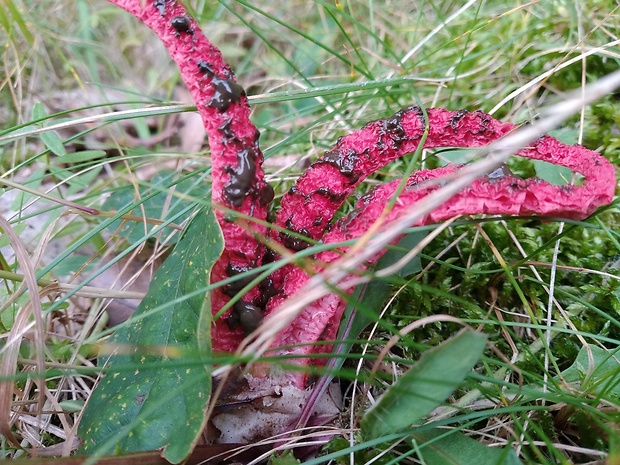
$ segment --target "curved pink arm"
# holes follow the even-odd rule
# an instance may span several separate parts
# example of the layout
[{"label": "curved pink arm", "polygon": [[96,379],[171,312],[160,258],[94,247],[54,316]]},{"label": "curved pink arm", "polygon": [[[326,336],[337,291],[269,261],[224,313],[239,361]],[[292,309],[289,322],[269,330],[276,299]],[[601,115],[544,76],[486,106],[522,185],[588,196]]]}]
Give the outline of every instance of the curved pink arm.
[{"label": "curved pink arm", "polygon": [[[316,240],[320,238],[344,201],[366,177],[392,161],[416,150],[427,126],[427,122],[420,107],[408,107],[387,118],[370,122],[361,129],[339,139],[335,147],[312,164],[295,185],[281,200],[281,208],[277,215],[276,224]],[[497,121],[481,111],[452,111],[436,108],[427,110],[429,132],[424,145],[425,148],[447,147],[478,147],[486,145],[513,130],[514,125]],[[288,238],[284,237],[280,241],[286,244]],[[271,236],[285,236],[274,232]]]},{"label": "curved pink arm", "polygon": [[[586,218],[599,207],[612,201],[616,183],[613,166],[602,156],[581,146],[568,146],[547,135],[516,153],[521,156],[565,166],[585,177],[581,186],[567,185],[557,186],[538,179],[522,179],[509,175],[491,178],[485,177],[477,180],[467,189],[459,193],[417,223],[423,225],[440,222],[458,215],[491,214],[516,215],[540,215],[576,219]],[[346,302],[335,295],[329,295],[308,306],[276,340],[272,346],[278,354],[305,355],[330,351],[329,346],[312,344],[317,342],[334,340]],[[391,201],[401,180],[397,180],[378,187],[360,199],[354,211],[334,224],[330,231],[323,235],[321,243],[340,243],[361,237],[382,214],[387,204]],[[440,109],[428,109],[431,129],[429,136],[430,144],[462,147],[473,142],[479,146],[486,131],[487,143],[493,142],[498,131],[489,132],[465,123],[452,132],[437,122],[453,120],[455,113]],[[405,210],[441,186],[441,182],[429,182],[457,172],[461,167],[450,165],[443,168],[415,172],[409,180],[406,188],[385,220],[385,225],[401,216]],[[299,268],[287,267],[283,273],[283,293],[269,303],[269,311],[275,311],[289,297],[299,291],[310,277]],[[358,150],[362,153],[368,152],[363,144],[376,145],[375,140],[364,133],[372,124],[346,137],[361,141]],[[342,247],[317,254],[315,258],[318,263],[328,264],[339,258],[346,249]],[[507,132],[514,127],[510,124],[500,123],[487,116],[478,120]],[[386,150],[376,164],[393,157],[397,150]],[[293,349],[281,350],[277,348],[286,345],[296,345]],[[295,362],[305,366],[310,361],[302,358]],[[294,380],[301,387],[306,380],[302,377]],[[309,183],[310,178],[301,177],[298,183]],[[299,191],[312,190],[312,186],[300,186]],[[416,125],[404,125],[408,129],[418,130]],[[382,253],[373,257],[373,263],[381,257]],[[325,163],[319,161],[319,169]]]},{"label": "curved pink arm", "polygon": [[[205,36],[180,2],[167,0],[144,1],[140,0],[109,0],[133,15],[155,32],[178,66],[182,77],[191,94],[204,123],[211,151],[212,173],[212,200],[214,204],[262,220],[266,219],[268,206],[273,198],[273,190],[264,180],[264,173],[261,167],[263,160],[258,141],[260,133],[250,119],[250,108],[243,88],[236,83],[234,74],[224,60],[220,52]],[[225,241],[225,251],[214,267],[212,273],[212,282],[218,282],[230,276],[261,265],[264,254],[264,246],[254,238],[266,235],[266,227],[237,220],[227,220],[227,214],[220,210],[215,210]],[[229,350],[235,347],[243,337],[242,328],[231,330],[223,319],[218,319],[213,329],[214,349],[219,350]],[[211,294],[213,313],[217,313],[230,298],[219,288]],[[258,290],[254,289],[243,298],[247,301],[258,298]],[[240,306],[251,305],[247,302],[240,302]]]}]

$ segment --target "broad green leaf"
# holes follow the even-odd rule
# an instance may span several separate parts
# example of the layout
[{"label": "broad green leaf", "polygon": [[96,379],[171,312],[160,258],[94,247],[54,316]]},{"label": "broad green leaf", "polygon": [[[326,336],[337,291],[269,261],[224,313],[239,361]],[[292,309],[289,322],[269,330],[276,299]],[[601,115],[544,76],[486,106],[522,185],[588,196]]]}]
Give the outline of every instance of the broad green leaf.
[{"label": "broad green leaf", "polygon": [[563,127],[557,128],[548,132],[548,135],[555,138],[559,141],[565,144],[569,145],[573,145],[579,143],[579,131],[577,128],[570,126],[565,126]]},{"label": "broad green leaf", "polygon": [[128,323],[113,335],[107,345],[115,351],[107,360],[101,359],[107,371],[88,401],[77,433],[84,442],[82,453],[131,452],[164,449],[163,457],[174,463],[182,461],[191,451],[205,424],[205,410],[211,391],[210,367],[207,361],[211,356],[209,331],[211,314],[209,296],[204,290],[209,283],[210,271],[223,249],[223,239],[213,212],[205,209],[199,212],[174,250],[155,274],[147,294]]},{"label": "broad green leaf", "polygon": [[[540,160],[532,160],[537,177],[546,181],[554,185],[565,185],[571,183],[574,175],[573,171],[568,168]],[[578,131],[569,127],[561,128],[549,132],[549,135],[555,138],[561,142],[570,145],[576,144],[579,140],[578,135]]]},{"label": "broad green leaf", "polygon": [[573,364],[568,368],[562,372],[562,377],[565,382],[577,384],[576,389],[584,391],[593,391],[602,397],[614,401],[620,399],[620,348],[616,348],[612,350],[607,350],[591,344],[588,348],[592,351],[593,364],[592,368],[588,359],[588,353],[585,347],[581,348]]},{"label": "broad green leaf", "polygon": [[[63,143],[58,135],[55,131],[47,131],[40,134],[41,139],[47,148],[56,155],[61,156],[66,155],[67,153]],[[41,103],[37,101],[33,108],[33,118],[37,120],[47,117],[47,113]]]},{"label": "broad green leaf", "polygon": [[70,169],[50,164],[49,169],[50,173],[56,177],[66,182],[69,187],[67,194],[69,195],[74,194],[93,186],[97,177],[104,167],[100,166],[95,166],[77,175]]},{"label": "broad green leaf", "polygon": [[[139,185],[137,194],[134,186],[123,187],[113,192],[103,206],[103,210],[119,211],[132,204],[137,205],[130,214],[139,217],[149,218],[163,221],[176,215],[192,203],[192,198],[203,198],[207,195],[202,187],[195,185],[195,181],[191,179],[185,179],[175,183],[178,173],[170,171],[164,171],[155,175],[148,186]],[[134,243],[142,239],[147,231],[156,228],[156,224],[146,224],[139,220],[125,221],[122,225],[120,220],[110,224],[107,230],[126,237],[129,243]],[[170,228],[166,228],[162,231],[166,237],[175,231]],[[178,223],[182,222],[188,215],[183,215],[175,220]],[[170,185],[174,185],[174,193],[170,193]],[[171,241],[176,241],[177,234]],[[146,201],[141,202],[146,197]]]},{"label": "broad green leaf", "polygon": [[440,166],[445,166],[449,164],[466,164],[470,162],[477,157],[477,153],[475,149],[467,148],[446,148],[437,150],[436,155]]},{"label": "broad green leaf", "polygon": [[521,462],[514,451],[510,447],[496,448],[490,448],[466,436],[459,431],[452,431],[436,429],[431,431],[415,432],[411,435],[415,447],[420,450],[419,455],[423,463],[435,465],[520,465]]},{"label": "broad green leaf", "polygon": [[463,331],[440,345],[425,352],[417,363],[393,384],[386,392],[362,417],[361,428],[363,437],[368,440],[382,437],[406,429],[442,404],[451,393],[461,385],[467,375],[481,357],[486,341],[486,335],[471,331]]}]

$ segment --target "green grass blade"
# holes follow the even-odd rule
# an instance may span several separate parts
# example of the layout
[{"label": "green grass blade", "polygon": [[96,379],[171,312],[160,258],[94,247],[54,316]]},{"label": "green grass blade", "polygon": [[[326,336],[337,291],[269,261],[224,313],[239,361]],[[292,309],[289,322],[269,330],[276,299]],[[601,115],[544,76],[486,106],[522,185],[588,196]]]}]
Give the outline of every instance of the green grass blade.
[{"label": "green grass blade", "polygon": [[[11,22],[16,25],[29,45],[33,45],[34,39],[25,20],[23,15],[18,7],[12,1],[3,2],[3,8],[6,11],[2,13],[2,23],[7,31],[11,28],[7,25]],[[6,12],[10,13],[11,18],[6,17]]]}]

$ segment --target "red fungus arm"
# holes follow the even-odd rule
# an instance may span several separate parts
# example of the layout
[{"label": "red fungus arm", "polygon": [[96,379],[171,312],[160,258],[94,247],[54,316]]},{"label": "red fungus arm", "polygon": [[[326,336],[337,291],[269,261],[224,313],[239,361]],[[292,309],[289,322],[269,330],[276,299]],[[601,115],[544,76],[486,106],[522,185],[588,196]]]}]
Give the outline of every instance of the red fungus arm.
[{"label": "red fungus arm", "polygon": [[[423,148],[452,147],[480,147],[490,144],[515,129],[515,125],[498,121],[482,111],[451,111],[439,108],[427,109],[428,125],[419,107],[407,107],[390,117],[369,123],[361,129],[339,139],[335,147],[312,164],[283,198],[276,220],[277,225],[314,240],[319,240],[327,229],[336,211],[364,178],[394,160],[417,149],[427,127],[428,133]],[[539,140],[533,148],[521,150],[521,155],[567,166],[590,180],[574,195],[561,195],[558,199],[558,204],[553,208],[555,193],[547,191],[542,184],[532,187],[520,214],[540,214],[573,217],[580,212],[590,213],[594,210],[584,211],[584,205],[603,205],[607,196],[609,179],[602,179],[598,183],[598,163],[608,163],[597,154],[579,146],[569,147],[550,137],[546,137]],[[303,250],[311,243],[275,230],[271,232],[271,238],[294,250]],[[301,271],[288,267],[274,274],[273,281],[276,288],[281,289],[294,280]],[[513,214],[517,211],[505,202],[500,213]],[[498,183],[495,188],[498,192],[506,184]],[[481,192],[477,195],[481,200],[485,194]],[[563,193],[572,188],[565,185]],[[485,213],[482,211],[473,211],[469,213]],[[290,295],[285,289],[284,296]]]},{"label": "red fungus arm", "polygon": [[[549,136],[544,136],[516,154],[524,157],[558,164],[584,176],[585,180],[581,186],[567,185],[557,186],[538,179],[521,179],[510,175],[480,178],[465,190],[457,194],[427,216],[420,219],[416,225],[432,224],[460,215],[489,214],[518,215],[540,215],[576,219],[586,218],[599,207],[612,201],[616,183],[613,166],[602,156],[581,146],[568,146]],[[329,295],[308,306],[274,342],[273,346],[278,353],[282,353],[281,346],[294,346],[284,352],[297,356],[329,352],[330,346],[314,344],[318,341],[329,341],[335,339],[346,302],[335,295]],[[354,211],[334,224],[330,231],[322,237],[321,243],[339,243],[359,238],[381,217],[387,204],[392,200],[401,180],[396,180],[378,187],[360,199]],[[458,172],[459,167],[451,165],[443,168],[420,171],[413,174],[390,212],[384,219],[386,227],[412,205],[441,187],[441,182],[429,182]],[[283,294],[269,303],[269,310],[276,309],[287,298],[301,289],[310,277],[302,271],[291,267],[284,272]],[[431,144],[446,143],[451,146],[467,147],[471,143],[479,144],[480,136],[470,127],[464,125],[465,138],[459,137],[449,140],[453,134],[449,131],[444,140],[439,136],[429,137]],[[338,259],[347,247],[321,252],[315,256],[317,263],[328,264]],[[291,380],[301,387],[305,379],[301,377]],[[298,358],[296,363],[308,365],[309,359]],[[435,134],[432,118],[429,136]],[[381,257],[379,253],[369,263],[374,263]],[[429,115],[437,115],[437,110],[429,110]],[[442,116],[450,115],[446,110],[440,110]],[[385,153],[386,158],[394,157],[394,153]],[[490,125],[502,124],[491,119]],[[476,136],[467,141],[468,134]],[[370,139],[365,139],[371,144],[376,144]]]},{"label": "red fungus arm", "polygon": [[[422,109],[412,106],[399,111],[393,116],[368,123],[362,129],[340,138],[335,147],[312,164],[293,187],[282,199],[276,222],[280,226],[315,240],[320,239],[333,217],[344,201],[366,177],[392,161],[416,150],[427,126]],[[481,111],[450,111],[438,108],[427,110],[429,131],[424,146],[425,148],[448,147],[478,147],[487,145],[515,129],[513,124],[500,122]],[[272,237],[292,249],[299,250],[308,246],[307,242],[292,239],[285,234],[273,232]]]},{"label": "red fungus arm", "polygon": [[[224,60],[220,52],[204,35],[180,2],[165,0],[146,1],[136,0],[109,0],[129,12],[155,32],[178,66],[182,77],[191,94],[204,123],[211,151],[212,167],[212,199],[214,204],[262,220],[267,217],[267,208],[273,197],[273,189],[263,180],[264,174],[261,166],[263,159],[258,143],[260,134],[249,118],[250,108],[243,88],[236,83],[234,74]],[[242,224],[238,221],[226,220],[223,211],[215,211],[225,239],[225,251],[212,270],[212,282],[217,282],[227,278],[231,275],[261,265],[264,247],[254,239],[254,234],[265,236],[266,228],[257,224]],[[234,350],[243,336],[241,327],[232,332],[222,319],[218,319],[213,330],[213,345],[215,350]],[[212,293],[212,306],[215,315],[229,299],[220,288]],[[241,305],[251,305],[250,300],[258,297],[258,290],[246,295]]]},{"label": "red fungus arm", "polygon": [[[514,124],[497,121],[484,112],[453,111],[437,108],[427,109],[427,120],[419,107],[411,106],[401,110],[391,117],[370,122],[361,129],[338,139],[337,145],[313,163],[286,195],[281,199],[281,208],[276,215],[276,225],[314,240],[319,240],[327,229],[335,214],[345,200],[367,176],[391,162],[409,153],[415,152],[428,127],[428,133],[424,144],[424,148],[449,147],[479,147],[487,145],[505,135],[515,128]],[[289,234],[273,230],[270,235],[272,239],[295,251],[308,247],[310,243]],[[275,273],[272,279],[275,288],[282,289],[303,271],[291,267],[287,267]],[[284,296],[290,295],[285,288]]]}]

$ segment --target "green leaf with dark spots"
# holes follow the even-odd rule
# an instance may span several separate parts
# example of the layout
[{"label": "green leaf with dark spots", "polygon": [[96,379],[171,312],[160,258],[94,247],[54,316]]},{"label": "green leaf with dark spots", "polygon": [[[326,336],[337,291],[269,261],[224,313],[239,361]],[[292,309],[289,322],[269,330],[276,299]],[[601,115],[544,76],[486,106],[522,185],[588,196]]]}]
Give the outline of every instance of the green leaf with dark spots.
[{"label": "green leaf with dark spots", "polygon": [[471,331],[464,331],[436,347],[425,352],[419,361],[390,387],[386,392],[362,417],[361,428],[363,437],[368,440],[375,439],[403,430],[418,422],[426,415],[442,404],[454,390],[460,386],[482,355],[486,342],[486,335]]},{"label": "green leaf with dark spots", "polygon": [[167,259],[155,274],[147,294],[126,326],[119,329],[110,339],[107,346],[113,353],[108,359],[101,357],[100,361],[106,368],[104,376],[88,401],[78,431],[79,436],[83,441],[82,453],[91,454],[163,450],[163,457],[174,464],[182,461],[192,450],[205,424],[205,411],[211,390],[211,352],[209,331],[211,312],[209,296],[205,289],[210,280],[210,271],[223,249],[223,240],[219,226],[212,211],[204,209],[192,220],[184,236]]}]

